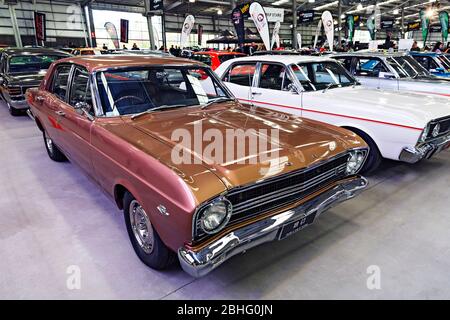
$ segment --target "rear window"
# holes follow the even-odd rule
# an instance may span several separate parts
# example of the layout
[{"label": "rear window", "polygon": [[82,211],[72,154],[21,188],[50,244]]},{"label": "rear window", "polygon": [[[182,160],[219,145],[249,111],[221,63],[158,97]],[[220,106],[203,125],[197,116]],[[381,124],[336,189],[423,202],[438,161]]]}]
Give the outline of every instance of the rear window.
[{"label": "rear window", "polygon": [[230,54],[228,55],[219,55],[218,57],[221,63],[222,63],[229,60],[240,57],[243,55]]},{"label": "rear window", "polygon": [[23,56],[14,56],[9,59],[9,64],[8,71],[11,73],[34,72],[38,72],[42,70],[47,70],[51,64],[53,62],[64,57],[59,56],[51,55],[25,55]]},{"label": "rear window", "polygon": [[208,65],[211,66],[211,56],[207,55],[199,54],[195,54],[191,57],[195,60],[199,61]]}]

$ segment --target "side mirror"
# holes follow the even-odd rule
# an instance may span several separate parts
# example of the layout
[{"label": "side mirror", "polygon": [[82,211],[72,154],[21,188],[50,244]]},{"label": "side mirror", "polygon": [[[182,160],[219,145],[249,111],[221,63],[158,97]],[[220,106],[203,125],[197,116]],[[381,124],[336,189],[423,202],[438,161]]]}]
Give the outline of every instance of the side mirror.
[{"label": "side mirror", "polygon": [[290,83],[287,87],[288,91],[295,94],[299,94],[299,91],[297,87],[292,83]]},{"label": "side mirror", "polygon": [[85,115],[90,121],[94,120],[94,117],[88,112],[91,107],[88,103],[84,102],[77,102],[74,107],[75,111],[80,115]]}]

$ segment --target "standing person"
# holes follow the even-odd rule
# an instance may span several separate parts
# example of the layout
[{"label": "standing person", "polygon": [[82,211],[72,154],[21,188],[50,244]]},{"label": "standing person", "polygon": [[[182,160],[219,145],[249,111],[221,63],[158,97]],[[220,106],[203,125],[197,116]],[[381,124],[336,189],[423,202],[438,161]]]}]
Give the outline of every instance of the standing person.
[{"label": "standing person", "polygon": [[124,43],[122,50],[123,49],[124,50],[128,50],[128,49]]},{"label": "standing person", "polygon": [[140,50],[136,43],[133,43],[132,49],[130,50]]},{"label": "standing person", "polygon": [[108,50],[108,48],[106,44],[104,42],[102,49],[104,50]]},{"label": "standing person", "polygon": [[417,41],[414,41],[412,46],[410,50],[410,51],[414,51],[419,52],[420,50],[419,46],[418,45]]},{"label": "standing person", "polygon": [[434,46],[432,51],[438,53],[442,53],[443,49],[443,43],[439,41],[437,42],[436,42],[435,46]]},{"label": "standing person", "polygon": [[169,53],[173,55],[175,55],[175,49],[174,45],[171,45],[170,50],[169,48]]}]

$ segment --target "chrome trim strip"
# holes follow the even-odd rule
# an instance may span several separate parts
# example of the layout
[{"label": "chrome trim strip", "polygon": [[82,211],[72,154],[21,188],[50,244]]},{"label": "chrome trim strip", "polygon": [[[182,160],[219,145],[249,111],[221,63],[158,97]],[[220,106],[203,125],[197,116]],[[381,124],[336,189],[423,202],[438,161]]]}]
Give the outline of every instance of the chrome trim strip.
[{"label": "chrome trim strip", "polygon": [[281,229],[286,225],[304,218],[313,213],[316,213],[316,219],[322,213],[343,201],[349,200],[354,197],[367,187],[368,181],[364,178],[360,176],[354,176],[352,179],[343,181],[333,188],[302,204],[295,208],[253,223],[231,232],[214,241],[203,248],[196,251],[190,249],[184,246],[178,249],[178,258],[183,269],[189,274],[194,277],[200,277],[205,275],[233,256],[264,243],[276,240]]}]

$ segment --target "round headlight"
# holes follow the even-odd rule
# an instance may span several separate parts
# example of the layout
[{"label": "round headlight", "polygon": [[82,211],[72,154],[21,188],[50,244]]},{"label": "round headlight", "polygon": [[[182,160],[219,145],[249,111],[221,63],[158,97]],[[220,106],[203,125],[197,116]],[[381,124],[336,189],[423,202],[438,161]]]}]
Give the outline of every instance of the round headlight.
[{"label": "round headlight", "polygon": [[204,208],[199,217],[201,229],[208,234],[216,233],[225,227],[229,220],[231,215],[232,209],[232,205],[227,199],[221,198],[211,203]]},{"label": "round headlight", "polygon": [[359,150],[355,150],[351,152],[351,153],[347,163],[346,173],[350,175],[352,174],[356,174],[361,168],[364,162],[366,154],[366,152]]},{"label": "round headlight", "polygon": [[440,123],[436,124],[434,128],[433,127],[432,135],[433,137],[437,137],[439,135],[440,131],[440,124],[438,124]]}]

